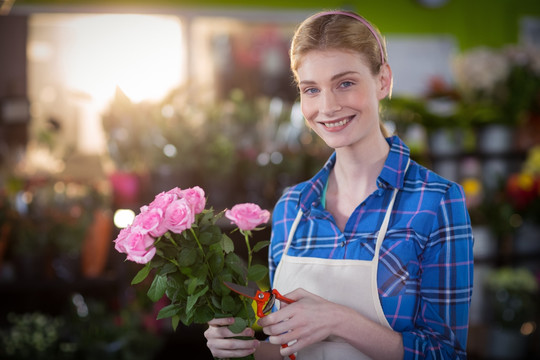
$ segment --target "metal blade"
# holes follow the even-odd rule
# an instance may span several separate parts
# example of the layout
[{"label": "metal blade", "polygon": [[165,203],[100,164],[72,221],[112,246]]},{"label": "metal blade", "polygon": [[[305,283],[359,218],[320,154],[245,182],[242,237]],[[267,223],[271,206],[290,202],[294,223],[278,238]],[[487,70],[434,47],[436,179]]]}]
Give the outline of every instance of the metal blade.
[{"label": "metal blade", "polygon": [[224,281],[224,285],[226,286],[233,291],[239,294],[250,298],[255,299],[258,290],[253,288],[248,287]]},{"label": "metal blade", "polygon": [[262,311],[265,314],[272,310],[276,298],[274,294],[271,294],[269,299]]}]

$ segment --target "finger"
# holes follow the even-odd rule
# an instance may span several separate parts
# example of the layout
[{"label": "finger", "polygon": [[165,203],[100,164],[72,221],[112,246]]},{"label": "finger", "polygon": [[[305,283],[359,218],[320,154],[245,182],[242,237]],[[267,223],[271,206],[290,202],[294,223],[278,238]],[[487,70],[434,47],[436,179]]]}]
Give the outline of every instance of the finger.
[{"label": "finger", "polygon": [[281,356],[285,358],[286,357],[297,352],[302,349],[305,345],[303,345],[297,341],[291,341],[290,343],[284,346],[282,344],[280,351]]},{"label": "finger", "polygon": [[228,339],[210,339],[207,343],[208,348],[212,351],[213,356],[221,358],[237,358],[247,356],[254,353],[259,344],[259,340],[250,340]]},{"label": "finger", "polygon": [[212,341],[208,341],[207,345],[211,352],[214,357],[223,358],[238,358],[246,356],[253,354],[259,345],[259,342],[256,340],[235,340],[215,339]]},{"label": "finger", "polygon": [[278,323],[263,327],[262,329],[265,334],[269,336],[273,336],[282,335],[286,333],[289,333],[293,328],[292,324],[287,320]]},{"label": "finger", "polygon": [[231,317],[226,317],[228,318],[215,318],[208,322],[208,325],[213,326],[227,326],[233,324],[235,320]]},{"label": "finger", "polygon": [[257,322],[259,326],[264,327],[270,326],[274,324],[280,323],[289,319],[294,315],[294,304],[290,304],[289,306],[280,308],[281,309],[276,312],[271,313],[264,317],[260,318]]},{"label": "finger", "polygon": [[222,326],[211,326],[204,332],[204,336],[208,339],[213,338],[232,338],[241,336],[248,337],[252,337],[255,335],[255,331],[253,329],[249,328],[244,329],[241,333],[233,333],[228,327]]},{"label": "finger", "polygon": [[283,296],[291,300],[296,301],[300,300],[301,298],[305,297],[310,293],[302,288],[298,288],[294,290],[293,291],[286,294]]}]

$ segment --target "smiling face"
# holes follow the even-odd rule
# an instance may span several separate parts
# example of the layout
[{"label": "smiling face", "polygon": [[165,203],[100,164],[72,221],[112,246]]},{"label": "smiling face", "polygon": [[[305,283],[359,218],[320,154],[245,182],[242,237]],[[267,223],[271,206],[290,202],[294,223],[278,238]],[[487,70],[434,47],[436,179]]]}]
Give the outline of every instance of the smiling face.
[{"label": "smiling face", "polygon": [[379,124],[379,101],[388,95],[391,84],[391,74],[389,66],[383,66],[378,75],[373,75],[364,58],[358,53],[334,49],[310,51],[303,56],[297,70],[297,74],[303,114],[310,127],[332,148],[353,147],[364,139],[374,136],[382,136]]}]

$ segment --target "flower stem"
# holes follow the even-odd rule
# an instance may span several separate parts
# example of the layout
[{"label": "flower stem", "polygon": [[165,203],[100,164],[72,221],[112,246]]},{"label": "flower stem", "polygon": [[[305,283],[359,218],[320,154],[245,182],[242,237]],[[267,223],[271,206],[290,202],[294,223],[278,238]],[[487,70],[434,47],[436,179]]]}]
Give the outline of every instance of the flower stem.
[{"label": "flower stem", "polygon": [[178,247],[177,243],[175,242],[173,237],[172,236],[169,232],[166,232],[164,235],[167,239],[171,241],[171,244],[172,242],[174,246]]},{"label": "flower stem", "polygon": [[203,249],[202,245],[199,240],[193,228],[190,228],[190,230],[198,246],[201,251],[204,261],[209,272],[211,276],[212,279],[214,276],[210,267],[205,253]]},{"label": "flower stem", "polygon": [[248,252],[248,270],[251,266],[252,260],[252,252],[249,241],[249,234],[241,230],[241,231],[244,236]]}]

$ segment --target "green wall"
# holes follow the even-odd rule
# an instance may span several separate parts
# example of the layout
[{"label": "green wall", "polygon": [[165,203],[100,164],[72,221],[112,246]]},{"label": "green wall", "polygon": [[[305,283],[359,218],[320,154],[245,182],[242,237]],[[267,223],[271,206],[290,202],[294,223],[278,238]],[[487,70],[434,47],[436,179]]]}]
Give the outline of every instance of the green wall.
[{"label": "green wall", "polygon": [[376,24],[386,34],[450,34],[457,37],[461,50],[482,45],[497,47],[510,43],[517,43],[519,36],[519,20],[524,16],[532,16],[540,18],[540,0],[449,0],[447,4],[439,8],[432,9],[421,6],[416,0],[373,0],[369,1],[277,0],[266,1],[230,0],[85,0],[17,0],[14,6],[36,5],[40,7],[51,5],[68,7],[82,5],[114,6],[118,11],[118,5],[130,7],[136,6],[140,9],[146,7],[164,7],[192,8],[261,9],[267,8],[276,9],[315,10],[329,8],[349,8],[357,11]]}]

